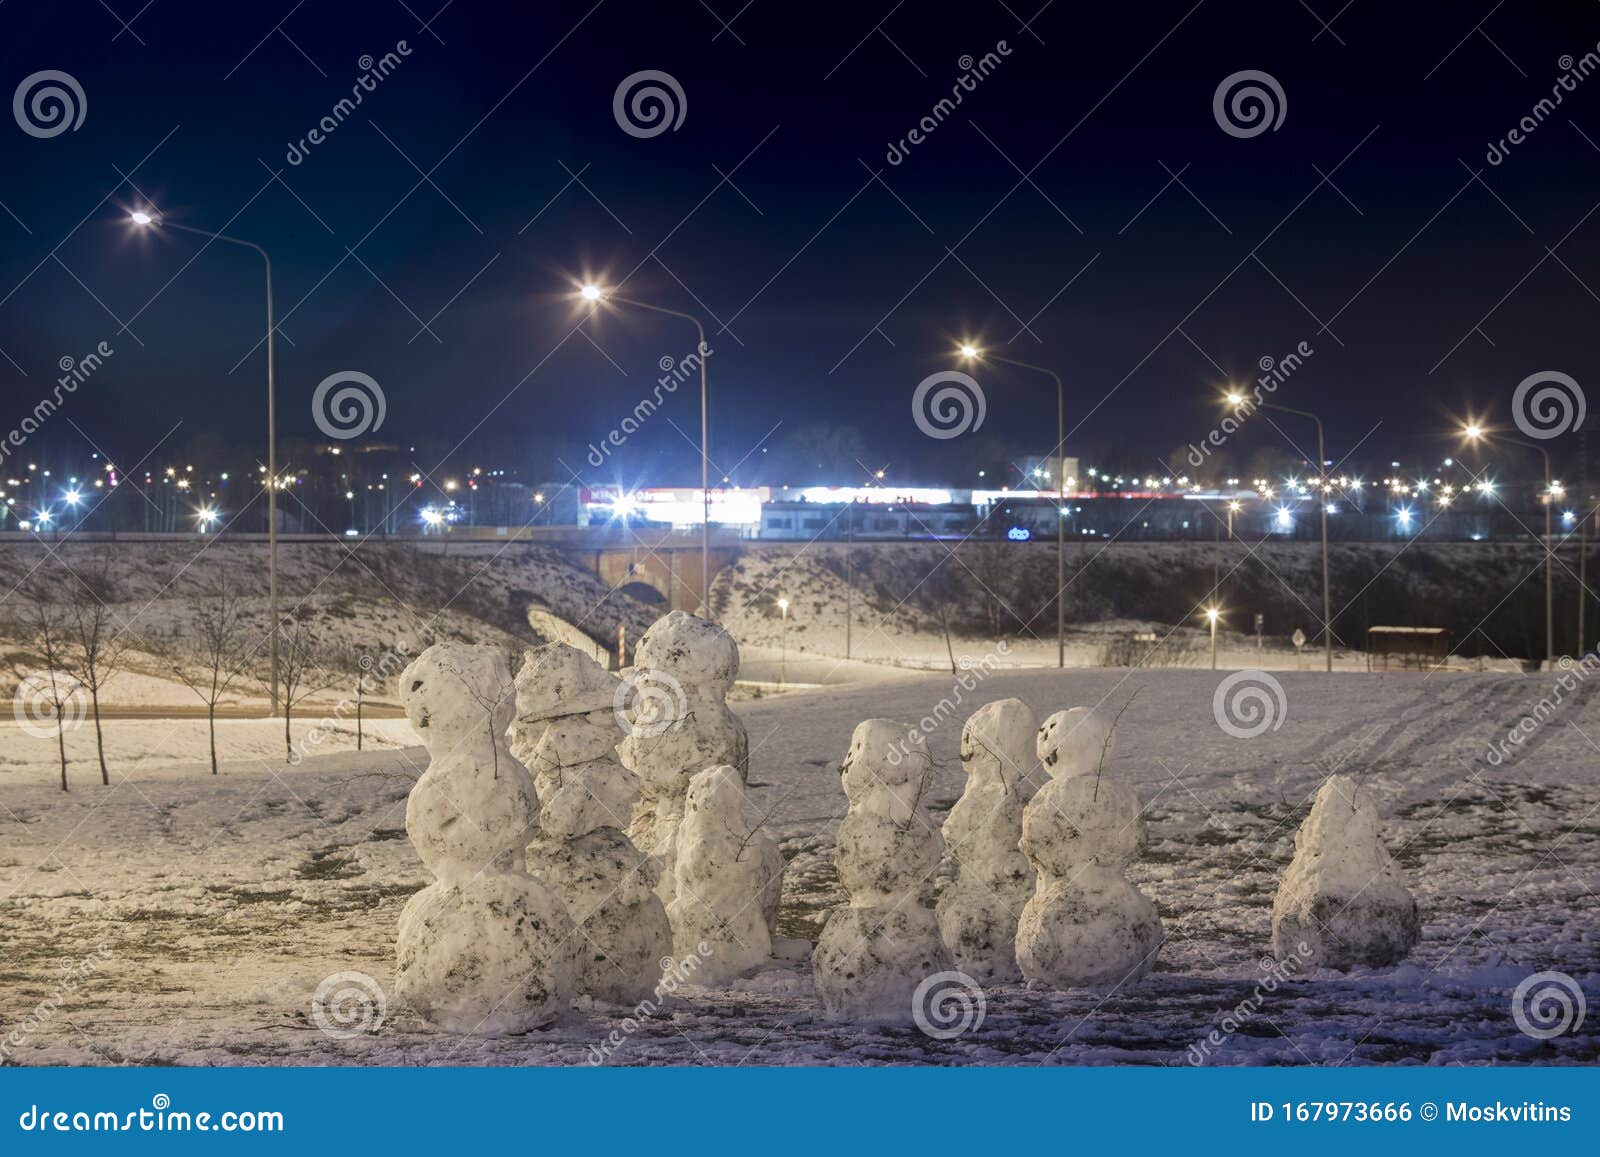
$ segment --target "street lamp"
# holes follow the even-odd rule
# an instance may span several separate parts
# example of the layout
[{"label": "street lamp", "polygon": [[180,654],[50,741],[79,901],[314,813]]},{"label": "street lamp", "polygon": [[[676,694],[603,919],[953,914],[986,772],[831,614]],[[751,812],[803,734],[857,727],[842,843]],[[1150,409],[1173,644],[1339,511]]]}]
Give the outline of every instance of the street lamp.
[{"label": "street lamp", "polygon": [[[1319,490],[1318,500],[1320,524],[1323,619],[1323,630],[1326,672],[1332,673],[1331,605],[1329,579],[1327,524],[1327,501],[1321,496],[1324,491]],[[1323,473],[1326,462],[1324,428],[1321,419],[1311,412],[1262,401],[1252,401],[1253,408],[1274,410],[1307,418],[1315,424],[1317,432],[1317,470],[1319,487],[1324,485]],[[1246,397],[1235,390],[1226,395],[1227,402],[1235,408],[1247,402]],[[1280,509],[1280,524],[1285,520]]]},{"label": "street lamp", "polygon": [[[1544,560],[1546,616],[1546,662],[1551,663],[1555,658],[1553,627],[1553,574],[1552,570],[1553,544],[1551,518],[1554,501],[1560,491],[1559,484],[1552,481],[1551,461],[1548,450],[1540,444],[1496,433],[1494,437],[1498,440],[1537,450],[1541,453],[1544,465],[1544,497],[1545,513],[1544,544],[1546,555]],[[1488,430],[1476,423],[1466,423],[1461,434],[1469,441],[1475,443],[1489,441]],[[1492,485],[1480,487],[1486,495],[1492,492]]]},{"label": "street lamp", "polygon": [[1220,616],[1220,611],[1214,607],[1207,609],[1205,613],[1210,627],[1211,657],[1211,668],[1214,672],[1217,668],[1217,627]]},{"label": "street lamp", "polygon": [[786,685],[786,647],[787,625],[787,613],[790,603],[786,597],[780,597],[777,602],[782,618],[780,664],[780,685]]},{"label": "street lamp", "polygon": [[269,636],[271,713],[276,717],[279,709],[279,609],[276,578],[277,544],[276,496],[278,481],[276,466],[275,365],[274,319],[271,262],[266,250],[253,242],[160,218],[145,209],[129,213],[129,219],[139,228],[164,227],[179,230],[212,240],[223,241],[254,250],[263,259],[265,270],[268,438],[267,482],[269,563],[268,570],[270,630]]},{"label": "street lamp", "polygon": [[1227,527],[1228,539],[1231,541],[1234,537],[1233,525],[1234,515],[1242,509],[1242,504],[1236,500],[1232,500],[1227,505]]},{"label": "street lamp", "polygon": [[963,360],[975,362],[985,359],[1046,375],[1053,380],[1056,388],[1058,438],[1054,453],[1056,464],[1058,498],[1056,515],[1057,535],[1057,591],[1055,599],[1057,608],[1058,668],[1064,668],[1064,593],[1065,589],[1064,562],[1064,529],[1066,472],[1064,466],[1064,389],[1060,376],[1050,369],[983,350],[970,343],[961,343],[957,352]]},{"label": "street lamp", "polygon": [[592,283],[585,283],[580,290],[580,296],[597,307],[603,302],[623,304],[688,321],[695,326],[698,336],[696,356],[699,363],[700,383],[701,435],[700,439],[702,506],[702,571],[701,612],[709,618],[709,530],[708,407],[706,360],[708,350],[703,326],[699,319],[690,314],[616,295]]}]

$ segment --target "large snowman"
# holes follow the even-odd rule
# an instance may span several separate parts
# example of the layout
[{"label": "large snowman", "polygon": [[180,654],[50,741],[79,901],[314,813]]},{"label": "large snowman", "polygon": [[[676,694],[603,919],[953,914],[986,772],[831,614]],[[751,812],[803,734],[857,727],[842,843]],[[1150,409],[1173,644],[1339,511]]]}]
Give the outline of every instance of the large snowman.
[{"label": "large snowman", "polygon": [[437,879],[406,902],[398,925],[397,995],[427,1023],[451,1032],[496,1035],[524,1032],[547,1024],[568,1007],[574,994],[579,941],[562,900],[524,867],[524,847],[539,823],[539,805],[530,771],[511,754],[503,735],[513,713],[512,682],[505,658],[495,648],[442,642],[430,647],[403,670],[400,686],[408,720],[429,751],[429,766],[408,796],[405,827],[424,864]]},{"label": "large snowman", "polygon": [[870,719],[857,726],[841,770],[848,811],[837,832],[835,858],[839,879],[849,896],[849,905],[831,910],[813,954],[813,987],[829,1019],[911,1023],[917,990],[925,979],[954,967],[940,936],[934,913],[922,903],[940,860],[943,841],[927,815],[926,797],[932,766],[921,733],[889,719]]},{"label": "large snowman", "polygon": [[528,867],[552,883],[566,901],[582,947],[577,992],[616,1004],[636,1004],[654,992],[672,948],[672,934],[662,905],[654,891],[657,864],[633,845],[623,831],[638,794],[638,778],[616,759],[615,748],[619,733],[613,710],[618,678],[602,669],[590,656],[558,642],[529,652],[517,676],[512,747],[532,768],[541,805],[540,826],[527,845]]},{"label": "large snowman", "polygon": [[1419,910],[1390,854],[1381,842],[1376,801],[1372,789],[1345,775],[1333,775],[1324,782],[1295,838],[1295,856],[1281,879],[1272,914],[1272,949],[1279,960],[1295,955],[1313,966],[1344,970],[1358,965],[1385,966],[1401,961],[1420,939]]},{"label": "large snowman", "polygon": [[960,754],[968,785],[943,824],[942,837],[956,864],[956,878],[939,897],[936,914],[943,939],[960,969],[981,983],[1017,981],[1019,975],[1015,955],[1016,932],[1021,911],[1034,890],[1034,871],[1019,848],[1024,807],[1032,791],[1037,724],[1033,712],[1019,699],[1007,699],[984,705],[968,719],[962,731]]},{"label": "large snowman", "polygon": [[1081,707],[1053,714],[1039,730],[1038,756],[1051,778],[1025,809],[1020,847],[1037,873],[1036,891],[1021,913],[1016,944],[1018,964],[1030,987],[1108,991],[1136,982],[1148,972],[1164,939],[1160,918],[1153,904],[1128,881],[1123,872],[1145,846],[1146,836],[1139,798],[1132,788],[1106,773],[1116,741],[1114,725],[1100,713]]}]

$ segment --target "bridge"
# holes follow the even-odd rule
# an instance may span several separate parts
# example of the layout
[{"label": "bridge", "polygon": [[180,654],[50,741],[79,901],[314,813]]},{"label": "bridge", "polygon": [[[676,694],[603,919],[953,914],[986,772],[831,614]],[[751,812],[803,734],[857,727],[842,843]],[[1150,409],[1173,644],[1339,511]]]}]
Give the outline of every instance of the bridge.
[{"label": "bridge", "polygon": [[[702,546],[699,528],[676,529],[620,527],[531,526],[453,526],[443,532],[353,535],[279,533],[279,543],[338,543],[347,547],[403,542],[416,549],[441,553],[492,553],[510,543],[551,546],[610,585],[646,603],[668,610],[700,611],[702,603],[700,554]],[[192,541],[208,537],[231,542],[267,542],[266,533],[228,533],[212,536],[193,533],[70,531],[64,533],[0,532],[0,543],[43,541],[101,542]],[[713,531],[709,539],[708,562],[711,579],[738,557],[743,541],[737,532]]]}]

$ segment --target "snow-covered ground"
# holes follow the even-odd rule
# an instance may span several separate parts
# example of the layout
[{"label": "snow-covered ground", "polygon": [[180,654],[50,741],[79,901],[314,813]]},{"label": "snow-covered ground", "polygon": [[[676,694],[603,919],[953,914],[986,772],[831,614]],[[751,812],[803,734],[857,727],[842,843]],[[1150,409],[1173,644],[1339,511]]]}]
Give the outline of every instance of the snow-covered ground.
[{"label": "snow-covered ground", "polygon": [[[946,1041],[911,1030],[840,1026],[820,1019],[803,965],[725,991],[684,990],[664,1012],[631,1020],[632,1009],[578,1008],[550,1030],[505,1040],[433,1033],[391,998],[378,1031],[336,1040],[314,1026],[308,1007],[320,981],[343,970],[364,973],[392,995],[396,919],[406,898],[429,880],[402,830],[406,793],[427,759],[399,719],[373,722],[373,749],[314,755],[295,768],[283,765],[277,722],[227,721],[223,775],[205,773],[203,721],[120,721],[108,731],[114,785],[99,787],[84,727],[71,734],[72,792],[54,789],[53,743],[0,726],[0,926],[6,931],[0,1021],[23,1040],[0,1055],[19,1064],[583,1064],[600,1053],[613,1064],[1182,1063],[1233,1009],[1260,1003],[1208,1056],[1207,1064],[1596,1063],[1600,1050],[1600,711],[1590,680],[1581,680],[1528,738],[1495,763],[1487,753],[1555,687],[1556,675],[1281,672],[1281,725],[1249,740],[1225,733],[1212,711],[1222,671],[1121,669],[1009,670],[975,666],[961,685],[946,672],[806,689],[734,704],[750,729],[752,801],[772,819],[788,859],[781,930],[814,939],[824,910],[842,900],[832,868],[832,835],[846,807],[837,771],[854,724],[872,715],[922,721],[935,762],[932,811],[941,820],[964,782],[956,753],[961,721],[981,702],[1017,695],[1040,715],[1076,703],[1125,708],[1111,774],[1136,786],[1145,804],[1151,845],[1128,875],[1159,907],[1168,935],[1151,976],[1108,997],[998,987],[986,992],[983,1024]],[[1404,965],[1378,970],[1293,976],[1261,998],[1272,896],[1315,788],[1334,769],[1355,777],[1381,799],[1385,837],[1423,910],[1423,940]],[[1518,1031],[1510,993],[1525,976],[1542,971],[1566,972],[1587,990],[1591,1011],[1582,1027],[1545,1041]]]}]

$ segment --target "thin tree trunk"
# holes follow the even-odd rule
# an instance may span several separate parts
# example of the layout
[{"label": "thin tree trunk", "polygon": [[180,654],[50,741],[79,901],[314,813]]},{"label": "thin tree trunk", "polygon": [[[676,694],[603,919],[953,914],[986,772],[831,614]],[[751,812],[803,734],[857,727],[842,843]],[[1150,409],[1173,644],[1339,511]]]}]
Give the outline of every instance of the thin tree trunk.
[{"label": "thin tree trunk", "polygon": [[359,753],[362,749],[362,678],[358,675],[357,681],[356,712],[357,736],[357,749]]},{"label": "thin tree trunk", "polygon": [[215,777],[218,773],[218,767],[215,736],[215,699],[208,704],[208,726],[212,772]]},{"label": "thin tree trunk", "polygon": [[292,709],[286,698],[284,711],[285,727],[286,759],[286,764],[293,764],[292,753],[291,723]]},{"label": "thin tree trunk", "polygon": [[109,787],[109,775],[105,757],[98,699],[98,689],[96,685],[91,687],[91,699],[94,719],[98,756],[102,777],[102,784]]},{"label": "thin tree trunk", "polygon": [[60,776],[61,790],[65,792],[69,791],[67,780],[67,762],[64,745],[64,726],[61,707],[57,706],[58,738],[58,748],[61,772]]},{"label": "thin tree trunk", "polygon": [[940,618],[952,676],[957,675],[957,664],[952,648],[947,613],[941,607]]}]

